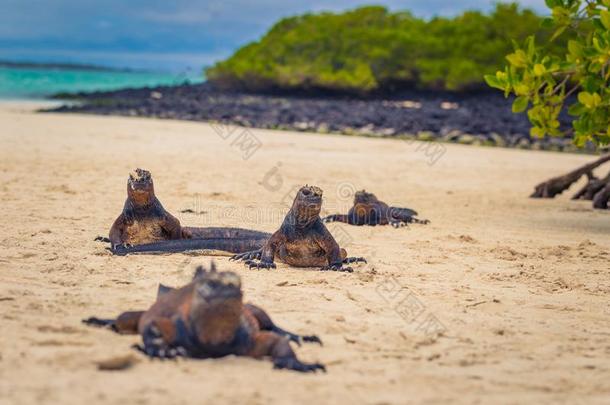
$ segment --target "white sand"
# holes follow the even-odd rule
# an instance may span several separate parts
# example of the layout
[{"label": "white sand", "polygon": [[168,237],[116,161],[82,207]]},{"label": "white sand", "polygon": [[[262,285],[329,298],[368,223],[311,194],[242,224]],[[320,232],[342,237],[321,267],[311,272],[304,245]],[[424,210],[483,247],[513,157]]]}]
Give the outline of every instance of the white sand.
[{"label": "white sand", "polygon": [[[569,193],[554,200],[527,199],[535,184],[590,160],[589,156],[447,145],[444,155],[432,166],[421,145],[399,141],[252,130],[263,146],[244,161],[231,133],[225,141],[207,124],[144,119],[32,113],[4,106],[0,110],[0,179],[2,204],[0,270],[0,396],[2,404],[41,403],[82,404],[103,403],[303,403],[520,403],[529,402],[608,403],[610,388],[610,212],[592,211],[590,202],[570,202]],[[370,264],[357,267],[354,274],[337,274],[279,266],[275,271],[250,271],[224,257],[217,258],[220,269],[237,271],[243,277],[246,299],[265,307],[280,326],[304,334],[317,333],[325,342],[324,348],[309,344],[297,350],[304,361],[322,361],[328,365],[328,374],[308,375],[273,370],[269,362],[233,357],[216,360],[149,361],[129,348],[137,339],[83,326],[79,320],[90,315],[113,316],[124,310],[146,308],[155,297],[157,282],[178,286],[188,281],[195,265],[211,259],[185,255],[112,257],[93,237],[106,233],[123,206],[127,173],[137,166],[152,170],[158,197],[172,214],[188,208],[206,213],[178,215],[184,225],[231,225],[273,231],[279,226],[291,188],[308,183],[324,188],[326,213],[348,210],[352,190],[365,187],[390,204],[414,208],[432,224],[407,228],[334,226],[330,227],[350,255],[367,257]],[[125,371],[98,371],[94,362],[132,353],[140,362]],[[424,320],[436,318],[445,330],[439,337]]]}]

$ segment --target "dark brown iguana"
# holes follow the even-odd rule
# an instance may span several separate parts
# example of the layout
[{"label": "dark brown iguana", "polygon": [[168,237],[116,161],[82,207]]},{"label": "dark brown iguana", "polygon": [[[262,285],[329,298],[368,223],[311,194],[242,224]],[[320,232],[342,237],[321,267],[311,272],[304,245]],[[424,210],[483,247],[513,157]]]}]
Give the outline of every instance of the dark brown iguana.
[{"label": "dark brown iguana", "polygon": [[109,327],[121,334],[138,334],[142,335],[143,345],[135,346],[148,356],[155,358],[173,358],[177,356],[185,356],[197,358],[215,358],[233,354],[257,358],[270,357],[275,368],[284,368],[302,372],[326,371],[321,363],[304,363],[298,360],[289,342],[321,342],[317,336],[301,336],[286,331],[276,326],[263,309],[250,304],[242,304],[241,278],[234,272],[217,272],[213,262],[211,270],[207,271],[202,267],[198,268],[192,281],[184,287],[175,289],[160,285],[156,302],[146,311],[125,312],[116,319],[101,319],[93,317],[82,321],[88,325]]},{"label": "dark brown iguana", "polygon": [[325,222],[340,222],[347,223],[351,225],[385,225],[389,224],[396,228],[405,226],[409,223],[413,223],[428,224],[429,220],[422,220],[415,218],[417,212],[411,209],[406,208],[392,207],[381,201],[373,194],[363,190],[356,192],[354,199],[354,204],[347,214],[336,214],[327,216],[322,220]]},{"label": "dark brown iguana", "polygon": [[232,260],[243,260],[251,268],[275,268],[274,259],[295,267],[319,267],[323,270],[345,271],[349,272],[353,271],[351,267],[343,267],[343,263],[366,262],[364,258],[347,257],[345,249],[340,248],[336,241],[321,220],[319,215],[322,202],[322,190],[314,186],[305,186],[300,189],[296,196],[292,206],[285,218],[279,230],[275,232],[261,249],[232,256]]},{"label": "dark brown iguana", "polygon": [[[127,198],[122,212],[111,227],[108,240],[111,244],[111,249],[114,253],[121,254],[140,252],[171,252],[198,249],[214,249],[237,253],[260,248],[271,235],[268,233],[238,228],[208,227],[201,228],[195,227],[182,227],[178,219],[165,210],[155,194],[153,180],[150,172],[142,169],[137,169],[129,175],[127,186]],[[236,239],[234,244],[230,243],[231,239]],[[177,240],[192,239],[182,242]],[[175,240],[170,243],[164,243],[171,240]],[[103,237],[96,240],[105,240]],[[147,245],[140,247],[136,245]]]}]

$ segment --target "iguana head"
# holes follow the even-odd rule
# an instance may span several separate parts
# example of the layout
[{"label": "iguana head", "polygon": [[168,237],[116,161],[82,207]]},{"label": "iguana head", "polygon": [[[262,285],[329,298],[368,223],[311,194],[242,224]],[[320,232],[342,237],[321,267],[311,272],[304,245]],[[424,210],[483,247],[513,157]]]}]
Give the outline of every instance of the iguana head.
[{"label": "iguana head", "polygon": [[128,197],[135,206],[142,206],[150,204],[154,198],[154,187],[152,177],[149,171],[138,168],[130,173],[127,186],[127,191]]},{"label": "iguana head", "polygon": [[209,271],[200,265],[196,270],[193,280],[196,286],[197,298],[209,303],[230,299],[237,298],[241,300],[242,296],[241,287],[241,279],[236,273],[229,271],[218,272],[215,263],[212,263]]},{"label": "iguana head", "polygon": [[357,204],[368,204],[373,203],[378,201],[377,197],[372,193],[369,193],[364,190],[361,190],[356,192],[354,198],[354,205]]},{"label": "iguana head", "polygon": [[299,190],[296,196],[291,209],[295,219],[297,228],[309,225],[319,218],[322,202],[322,196],[323,192],[319,187],[306,185]]},{"label": "iguana head", "polygon": [[243,309],[241,283],[240,277],[235,272],[218,272],[213,262],[209,271],[202,266],[197,268],[193,281],[194,285],[192,302],[190,312],[190,319],[196,335],[201,343],[212,344],[226,343],[232,339],[240,324]]}]

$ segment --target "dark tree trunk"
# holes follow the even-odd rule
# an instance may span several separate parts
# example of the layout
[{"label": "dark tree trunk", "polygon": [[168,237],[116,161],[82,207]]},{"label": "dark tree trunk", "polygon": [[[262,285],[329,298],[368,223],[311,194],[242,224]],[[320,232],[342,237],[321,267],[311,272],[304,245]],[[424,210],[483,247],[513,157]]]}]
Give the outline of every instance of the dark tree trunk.
[{"label": "dark tree trunk", "polygon": [[593,207],[599,209],[608,209],[608,206],[610,198],[610,181],[608,181],[604,187],[600,191],[596,193],[593,199]]},{"label": "dark tree trunk", "polygon": [[584,200],[593,200],[594,196],[610,182],[610,171],[607,176],[601,179],[596,177],[590,173],[587,173],[588,180],[587,184],[572,197],[573,200],[583,199]]},{"label": "dark tree trunk", "polygon": [[[529,196],[532,198],[553,198],[567,189],[584,175],[589,176],[589,183],[600,180],[593,176],[592,171],[599,166],[610,160],[610,153],[601,156],[595,161],[576,169],[562,176],[556,177],[537,185],[534,192]],[[583,196],[585,195],[587,190],[582,190],[574,196],[580,198],[581,198],[581,191]]]}]

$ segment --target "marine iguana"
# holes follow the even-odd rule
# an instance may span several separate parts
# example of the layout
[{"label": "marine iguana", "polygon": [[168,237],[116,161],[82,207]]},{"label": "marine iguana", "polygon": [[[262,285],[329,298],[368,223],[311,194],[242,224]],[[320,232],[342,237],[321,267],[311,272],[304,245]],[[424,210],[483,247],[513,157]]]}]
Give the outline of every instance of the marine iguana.
[{"label": "marine iguana", "polygon": [[[214,249],[237,253],[258,248],[271,236],[269,233],[237,228],[209,227],[183,227],[177,218],[166,211],[155,195],[153,179],[149,171],[138,168],[130,174],[127,184],[127,198],[122,212],[114,222],[110,230],[108,239],[98,237],[96,240],[107,241],[111,242],[111,250],[118,254],[123,254],[139,252],[168,252],[198,249]],[[193,239],[190,241],[163,243],[169,240],[182,240]],[[231,239],[242,239],[234,244],[229,243]],[[137,245],[149,245],[145,248],[135,248]]]},{"label": "marine iguana", "polygon": [[332,222],[340,222],[347,223],[351,225],[369,225],[373,226],[378,225],[385,225],[389,224],[396,228],[405,226],[409,223],[413,223],[426,224],[430,222],[429,220],[421,220],[416,218],[417,212],[411,209],[407,208],[392,207],[379,200],[374,194],[362,190],[355,193],[354,204],[347,214],[334,214],[326,217],[322,220],[327,223]]},{"label": "marine iguana", "polygon": [[193,280],[181,288],[171,288],[160,285],[156,302],[146,311],[136,311],[124,312],[116,319],[101,319],[94,317],[83,320],[87,325],[108,327],[121,334],[141,334],[143,344],[134,346],[149,357],[165,359],[180,356],[199,358],[217,358],[232,354],[257,358],[270,357],[275,368],[283,368],[303,372],[326,371],[325,366],[319,363],[305,363],[298,360],[290,345],[290,340],[296,343],[309,342],[323,343],[316,335],[302,336],[284,330],[276,326],[264,310],[252,304],[243,304],[240,276],[233,272],[218,272],[213,262],[209,272],[201,266],[197,268]]},{"label": "marine iguana", "polygon": [[328,270],[352,272],[352,267],[343,267],[343,263],[367,262],[363,257],[347,257],[346,251],[340,247],[319,217],[322,201],[322,190],[318,187],[306,185],[299,190],[290,209],[285,218],[279,230],[275,232],[261,249],[235,255],[230,260],[244,260],[246,265],[250,268],[276,268],[274,261],[275,257],[281,262],[297,267],[316,267],[320,266],[322,270]]}]

